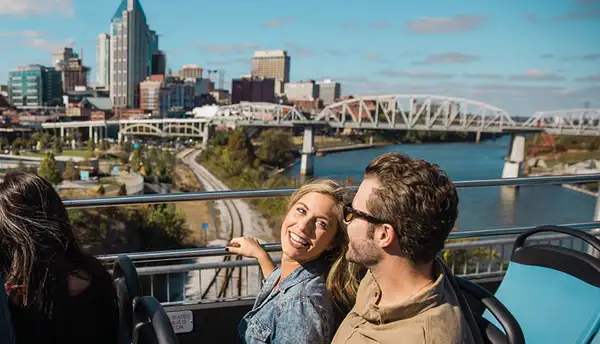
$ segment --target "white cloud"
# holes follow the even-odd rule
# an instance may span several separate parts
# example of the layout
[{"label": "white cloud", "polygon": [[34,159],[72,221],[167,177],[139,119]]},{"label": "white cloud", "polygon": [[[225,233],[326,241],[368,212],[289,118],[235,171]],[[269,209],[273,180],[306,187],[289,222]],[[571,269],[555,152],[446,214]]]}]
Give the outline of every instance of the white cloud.
[{"label": "white cloud", "polygon": [[280,28],[286,25],[295,23],[297,19],[290,17],[285,17],[281,18],[271,19],[263,23],[263,27],[268,28]]},{"label": "white cloud", "polygon": [[563,81],[567,79],[563,76],[559,75],[556,73],[547,72],[539,70],[532,69],[526,70],[523,74],[517,75],[513,75],[509,78],[514,81]]},{"label": "white cloud", "polygon": [[577,78],[576,81],[591,82],[600,82],[600,74],[596,74],[594,75],[590,75],[585,77]]},{"label": "white cloud", "polygon": [[0,31],[0,37],[28,37],[32,38],[45,36],[46,32],[42,31],[32,30],[23,30],[21,31]]},{"label": "white cloud", "polygon": [[453,74],[442,73],[426,72],[401,71],[390,70],[382,70],[377,74],[384,76],[394,77],[401,78],[426,79],[448,79],[455,78]]},{"label": "white cloud", "polygon": [[39,38],[33,38],[33,39],[23,42],[24,45],[40,50],[44,52],[51,53],[57,52],[60,49],[66,47],[72,47],[75,45],[75,41],[70,38],[63,41],[56,41]]},{"label": "white cloud", "polygon": [[74,13],[74,9],[71,0],[0,0],[0,15],[21,16],[52,14],[60,14],[66,16],[72,16]]},{"label": "white cloud", "polygon": [[260,47],[256,44],[252,43],[235,43],[233,44],[198,44],[199,48],[205,52],[209,53],[220,54],[226,54],[239,53],[256,50]]},{"label": "white cloud", "polygon": [[474,55],[465,54],[457,52],[447,52],[449,53],[433,54],[428,56],[423,60],[418,61],[414,61],[411,63],[417,65],[440,64],[446,64],[467,63],[475,61],[479,59],[479,57]]},{"label": "white cloud", "polygon": [[452,33],[475,30],[479,28],[487,21],[487,17],[483,15],[457,15],[457,16],[446,18],[422,18],[415,20],[413,20],[406,24],[405,29],[417,34],[429,34]]}]

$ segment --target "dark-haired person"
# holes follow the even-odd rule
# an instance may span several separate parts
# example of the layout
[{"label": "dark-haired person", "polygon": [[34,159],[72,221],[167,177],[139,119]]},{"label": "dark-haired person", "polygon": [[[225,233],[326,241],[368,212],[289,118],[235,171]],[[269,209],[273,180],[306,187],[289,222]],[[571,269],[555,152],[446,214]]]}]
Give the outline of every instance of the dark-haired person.
[{"label": "dark-haired person", "polygon": [[379,156],[366,167],[364,179],[351,205],[347,206],[344,214],[349,240],[349,246],[346,256],[348,260],[365,266],[369,270],[360,285],[355,305],[341,324],[333,341],[334,344],[351,343],[424,343],[471,344],[474,340],[460,308],[455,291],[441,271],[441,263],[436,257],[453,227],[458,213],[458,196],[454,185],[437,166],[421,160],[416,160],[396,152]]},{"label": "dark-haired person", "polygon": [[118,332],[118,301],[111,277],[98,260],[82,252],[77,243],[65,207],[52,185],[35,174],[22,172],[10,172],[0,186],[0,269],[4,277],[4,286],[9,295],[9,307],[17,343],[58,343],[62,344],[79,343],[116,343]]},{"label": "dark-haired person", "polygon": [[[3,287],[0,290],[0,344],[14,344],[14,335],[11,321],[10,312],[8,308],[8,297]],[[0,270],[0,285],[4,286],[2,272]]]}]

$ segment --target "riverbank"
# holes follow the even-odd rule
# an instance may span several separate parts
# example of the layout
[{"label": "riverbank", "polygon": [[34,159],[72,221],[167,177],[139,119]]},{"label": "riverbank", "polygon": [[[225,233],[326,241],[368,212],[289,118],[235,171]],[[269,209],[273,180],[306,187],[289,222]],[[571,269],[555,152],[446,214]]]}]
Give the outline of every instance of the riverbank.
[{"label": "riverbank", "polygon": [[355,144],[344,146],[330,147],[326,148],[316,149],[316,155],[323,154],[327,154],[339,152],[344,152],[348,151],[361,150],[376,148],[390,146],[394,144],[386,142],[380,142],[382,143],[364,144]]},{"label": "riverbank", "polygon": [[583,186],[578,185],[566,184],[561,184],[561,186],[567,189],[579,192],[590,196],[597,197],[597,192],[595,192]]}]

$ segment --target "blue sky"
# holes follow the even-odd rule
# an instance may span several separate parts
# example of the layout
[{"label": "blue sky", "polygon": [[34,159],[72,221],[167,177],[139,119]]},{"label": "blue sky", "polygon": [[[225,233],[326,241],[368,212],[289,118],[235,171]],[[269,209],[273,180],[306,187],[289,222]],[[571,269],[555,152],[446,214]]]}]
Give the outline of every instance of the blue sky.
[{"label": "blue sky", "polygon": [[[291,80],[317,79],[328,77],[341,81],[343,94],[433,94],[463,97],[486,102],[503,108],[512,114],[527,116],[536,111],[580,107],[587,101],[596,109],[600,106],[600,0],[498,0],[494,1],[468,0],[459,1],[341,0],[253,0],[198,1],[194,0],[141,0],[150,26],[161,35],[160,48],[167,52],[168,66],[176,72],[182,64],[198,64],[207,69],[223,69],[227,80],[249,72],[252,52],[259,49],[287,49],[291,57]],[[8,70],[29,63],[51,64],[50,53],[64,45],[84,50],[84,63],[95,68],[95,47],[97,34],[109,31],[109,22],[121,0],[0,0],[0,82],[5,84]],[[94,68],[90,80],[95,80]]]}]

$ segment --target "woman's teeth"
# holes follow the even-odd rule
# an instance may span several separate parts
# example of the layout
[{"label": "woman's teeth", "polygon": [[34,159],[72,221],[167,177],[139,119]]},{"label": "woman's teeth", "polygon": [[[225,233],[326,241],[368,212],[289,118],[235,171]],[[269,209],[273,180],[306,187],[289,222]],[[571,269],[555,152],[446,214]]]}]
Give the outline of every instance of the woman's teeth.
[{"label": "woman's teeth", "polygon": [[305,246],[309,245],[307,244],[309,243],[297,235],[291,232],[290,233],[290,237],[293,242],[299,245]]}]

